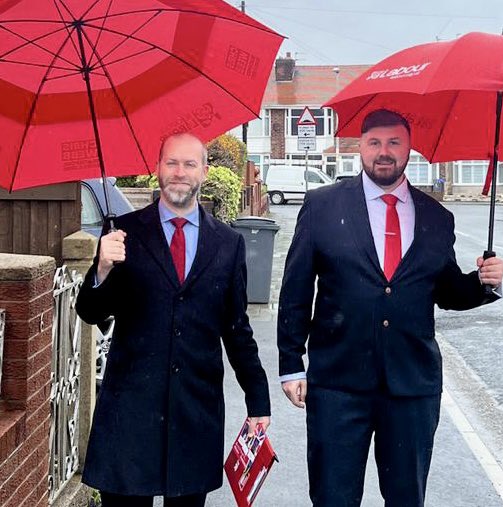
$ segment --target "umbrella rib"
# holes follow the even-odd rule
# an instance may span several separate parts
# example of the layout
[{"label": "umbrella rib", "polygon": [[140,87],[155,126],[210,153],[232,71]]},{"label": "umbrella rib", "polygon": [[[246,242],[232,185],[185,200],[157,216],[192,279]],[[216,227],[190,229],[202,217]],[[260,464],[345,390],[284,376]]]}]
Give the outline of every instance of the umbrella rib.
[{"label": "umbrella rib", "polygon": [[[113,0],[110,0],[108,6],[105,16],[103,18],[103,22],[100,30],[99,31],[98,36],[94,45],[91,46],[92,50],[91,54],[89,58],[88,64],[91,68],[93,57],[95,56],[98,45],[102,35],[104,26],[110,11]],[[96,3],[89,9],[88,10],[84,15],[87,14]]]},{"label": "umbrella rib", "polygon": [[[71,36],[70,30],[68,26],[68,24],[64,19],[63,15],[57,3],[57,0],[53,0],[54,5],[59,15],[62,22],[64,22],[66,31],[70,37],[70,40],[75,51],[78,61],[80,58],[80,54],[77,47],[75,42]],[[73,15],[71,13],[63,2],[61,2],[62,4],[73,19],[74,19]]]},{"label": "umbrella rib", "polygon": [[[82,73],[80,70],[74,72],[70,72],[66,74],[58,76],[47,78],[46,81],[55,81],[59,79],[66,78],[78,75]],[[101,77],[106,77],[104,73],[98,72],[94,72],[94,75],[103,76]]]},{"label": "umbrella rib", "polygon": [[[33,100],[27,121],[25,127],[19,148],[15,166],[12,176],[11,181],[9,192],[13,191],[14,184],[17,174],[20,160],[22,152],[27,136],[28,130],[31,124],[37,103],[44,85],[47,81],[47,77],[52,68],[49,66],[46,71],[44,76],[41,80],[37,91]],[[55,54],[52,63],[59,57],[59,53],[62,51],[71,35],[69,32],[67,39],[66,37]]]},{"label": "umbrella rib", "polygon": [[430,160],[432,160],[434,157],[439,146],[441,138],[445,129],[445,127],[447,123],[448,116],[450,111],[452,111],[454,105],[457,101],[458,100],[460,91],[458,90],[457,89],[455,96],[452,100],[450,106],[450,108],[446,109],[446,113],[445,116],[441,129],[437,138],[435,146],[432,152]]},{"label": "umbrella rib", "polygon": [[[135,57],[138,56],[142,55],[154,50],[154,48],[147,48],[145,49],[137,52],[108,62],[106,64],[101,64],[100,66],[101,68],[105,65],[108,67],[117,63],[119,63]],[[103,61],[105,57],[102,57],[102,61]],[[96,67],[93,67],[93,71],[94,69]]]},{"label": "umbrella rib", "polygon": [[[124,37],[122,41],[121,41],[107,53],[102,56],[101,60],[104,62],[106,58],[107,58],[121,46],[127,42],[128,41],[128,37]],[[142,24],[136,29],[132,32],[132,35],[136,34],[139,31],[156,17],[159,15],[159,12],[155,12],[153,16]],[[103,24],[102,31],[104,26]],[[124,57],[127,58],[129,57]]]},{"label": "umbrella rib", "polygon": [[[54,31],[40,36],[32,40],[30,40],[19,34],[15,32],[0,24],[0,27],[13,35],[18,37],[25,41],[25,43],[21,45],[11,49],[5,53],[0,55],[0,61],[6,56],[25,47],[29,45],[33,45],[38,48],[44,51],[54,57],[57,54],[40,45],[35,43],[40,40],[60,32],[66,29],[66,27],[58,29]],[[69,60],[58,55],[58,58],[72,66],[76,67],[74,63]]]},{"label": "umbrella rib", "polygon": [[[120,97],[113,81],[107,68],[103,63],[99,54],[96,50],[96,56],[101,65],[106,78],[108,79],[111,89],[118,103],[124,117],[129,128],[145,167],[151,176],[151,172],[144,154],[139,141],[136,136],[130,119],[126,109]],[[89,38],[85,30],[82,30],[82,34],[89,43]]]},{"label": "umbrella rib", "polygon": [[[81,19],[84,19],[87,15],[101,0],[95,0],[95,2],[90,5],[86,11],[82,14]],[[107,10],[107,15],[106,13],[104,17],[106,18],[108,14],[109,10]],[[113,0],[111,0],[110,2],[111,4]],[[62,0],[61,0],[62,2],[64,1]]]},{"label": "umbrella rib", "polygon": [[[194,14],[228,21],[241,25],[247,26],[254,29],[275,35],[279,35],[278,33],[264,25],[256,26],[250,23],[225,16],[198,11],[190,9],[177,8],[168,9],[170,8],[160,8],[156,9],[142,9],[112,14],[108,16],[109,18],[133,14],[140,14],[157,11],[159,14],[168,12]],[[93,18],[86,19],[87,23],[99,20],[103,17],[101,16]]]},{"label": "umbrella rib", "polygon": [[[72,20],[76,20],[76,18],[67,5],[63,0],[59,0],[62,6],[63,6],[67,13],[72,19]],[[59,13],[59,8],[58,11]]]},{"label": "umbrella rib", "polygon": [[[75,69],[71,68],[58,66],[53,66],[28,62],[4,59],[2,57],[1,62],[2,63],[9,63],[19,65],[27,66],[31,66],[43,68],[50,68],[60,70],[72,71]],[[80,72],[80,70],[75,72],[75,74],[81,73]]]},{"label": "umbrella rib", "polygon": [[[203,71],[177,55],[146,40],[115,30],[108,28],[104,28],[107,32],[118,35],[143,43],[148,46],[174,58],[183,64],[207,79],[239,103],[249,111],[256,117],[260,117],[252,109],[234,94],[225,88],[213,78]],[[86,25],[95,28],[97,28],[94,25]]]}]

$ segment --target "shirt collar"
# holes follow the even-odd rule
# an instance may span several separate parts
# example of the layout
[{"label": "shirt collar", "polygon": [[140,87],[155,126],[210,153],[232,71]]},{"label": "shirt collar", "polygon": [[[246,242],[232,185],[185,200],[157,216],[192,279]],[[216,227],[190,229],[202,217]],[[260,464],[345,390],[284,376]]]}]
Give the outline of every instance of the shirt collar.
[{"label": "shirt collar", "polygon": [[[167,222],[173,218],[180,216],[173,212],[165,206],[160,198],[158,206],[161,223]],[[199,207],[196,203],[196,205],[192,211],[182,217],[195,226],[199,228]]]},{"label": "shirt collar", "polygon": [[[379,198],[386,193],[385,191],[374,182],[368,176],[365,171],[362,171],[362,178],[364,194],[367,201],[374,200]],[[401,184],[392,191],[391,194],[396,196],[400,201],[406,203],[410,195],[410,190],[409,190],[407,178],[404,178]]]}]

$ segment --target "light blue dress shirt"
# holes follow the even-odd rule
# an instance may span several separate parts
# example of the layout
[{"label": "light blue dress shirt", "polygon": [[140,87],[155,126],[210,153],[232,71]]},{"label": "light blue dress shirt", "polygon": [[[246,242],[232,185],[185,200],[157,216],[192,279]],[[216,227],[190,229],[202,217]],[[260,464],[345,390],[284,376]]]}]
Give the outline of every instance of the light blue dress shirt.
[{"label": "light blue dress shirt", "polygon": [[[196,255],[199,233],[199,207],[196,205],[194,209],[188,214],[182,217],[189,221],[184,225],[183,230],[185,237],[185,279],[188,276]],[[168,245],[171,245],[172,238],[176,228],[170,220],[178,216],[166,207],[160,200],[158,205],[160,220]]]},{"label": "light blue dress shirt", "polygon": [[[185,236],[186,253],[185,264],[185,279],[187,278],[193,263],[196,255],[199,233],[199,208],[197,204],[194,209],[187,215],[183,217],[188,221],[184,226],[183,229]],[[171,241],[175,230],[175,226],[169,220],[178,216],[170,210],[159,200],[159,214],[161,223],[168,245],[171,245]],[[95,283],[93,288],[97,288],[100,284],[98,281],[97,276],[95,276]]]}]

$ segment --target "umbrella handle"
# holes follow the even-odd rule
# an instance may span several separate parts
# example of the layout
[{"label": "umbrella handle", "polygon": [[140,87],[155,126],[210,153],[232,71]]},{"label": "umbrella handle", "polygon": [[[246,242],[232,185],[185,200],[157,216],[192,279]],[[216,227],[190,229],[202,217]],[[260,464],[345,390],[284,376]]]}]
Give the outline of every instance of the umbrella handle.
[{"label": "umbrella handle", "polygon": [[109,225],[108,226],[107,230],[109,234],[111,232],[116,232],[117,230],[114,223],[114,218],[115,220],[116,216],[115,214],[108,214],[105,218],[105,224]]},{"label": "umbrella handle", "polygon": [[[108,233],[112,232],[116,232],[117,230],[114,223],[114,218],[117,216],[114,214],[108,214],[105,218],[105,223],[108,224]],[[122,264],[121,263],[122,261],[114,261],[114,265]]]},{"label": "umbrella handle", "polygon": [[[483,286],[485,295],[490,296],[494,294],[492,285],[484,284]],[[483,254],[483,258],[484,260],[489,258],[496,257],[496,253],[493,251],[485,250]]]}]

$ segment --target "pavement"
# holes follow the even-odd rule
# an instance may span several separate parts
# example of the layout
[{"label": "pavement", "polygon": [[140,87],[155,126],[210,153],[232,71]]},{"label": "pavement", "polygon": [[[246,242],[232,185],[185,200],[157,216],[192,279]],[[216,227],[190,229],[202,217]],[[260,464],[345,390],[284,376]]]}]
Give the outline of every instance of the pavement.
[{"label": "pavement", "polygon": [[[502,409],[486,391],[483,385],[448,342],[444,341],[440,335],[439,340],[445,359],[446,390],[443,396],[441,418],[437,433],[428,485],[426,507],[503,507],[503,485],[502,452],[494,447],[501,446]],[[292,406],[283,394],[277,376],[276,322],[279,294],[284,264],[294,229],[299,205],[271,206],[270,216],[282,227],[275,237],[270,304],[251,304],[248,311],[259,347],[261,359],[269,378],[272,407],[272,423],[268,433],[280,462],[274,465],[253,507],[305,507],[311,505],[308,495],[305,412]],[[226,453],[228,452],[246,414],[243,395],[229,366],[226,362],[225,394],[226,398]],[[384,504],[379,492],[376,470],[372,450],[368,462],[363,507],[376,507]],[[225,477],[223,488],[208,495],[206,507],[222,507],[236,505]],[[478,418],[473,416],[477,403],[483,405],[487,418]],[[493,421],[494,425],[480,423],[481,419]],[[162,507],[161,499],[156,499],[155,507]],[[476,401],[470,398],[475,391]]]}]

